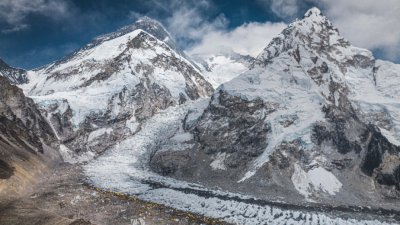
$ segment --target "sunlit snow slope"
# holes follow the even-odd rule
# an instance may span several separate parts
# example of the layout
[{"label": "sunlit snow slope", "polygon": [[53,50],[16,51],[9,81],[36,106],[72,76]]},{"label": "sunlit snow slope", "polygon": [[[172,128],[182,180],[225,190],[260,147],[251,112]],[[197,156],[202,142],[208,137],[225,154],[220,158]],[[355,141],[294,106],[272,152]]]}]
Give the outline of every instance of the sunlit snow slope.
[{"label": "sunlit snow slope", "polygon": [[211,55],[203,54],[191,55],[191,56],[197,64],[207,80],[216,88],[220,85],[229,81],[238,76],[242,73],[248,70],[250,66],[253,62],[254,58],[248,55],[242,55],[232,51],[227,51],[220,53]]}]

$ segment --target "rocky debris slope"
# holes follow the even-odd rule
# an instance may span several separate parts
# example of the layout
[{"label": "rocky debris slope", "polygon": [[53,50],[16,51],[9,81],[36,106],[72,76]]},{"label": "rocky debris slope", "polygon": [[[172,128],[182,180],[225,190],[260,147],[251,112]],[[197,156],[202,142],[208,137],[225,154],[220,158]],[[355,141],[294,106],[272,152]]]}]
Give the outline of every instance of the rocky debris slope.
[{"label": "rocky debris slope", "polygon": [[29,83],[21,86],[27,95],[31,96],[40,107],[47,117],[62,143],[61,149],[64,159],[71,162],[87,160],[109,148],[117,141],[140,130],[141,123],[159,110],[188,101],[211,95],[213,91],[212,86],[205,80],[200,72],[176,46],[166,30],[159,23],[148,18],[143,18],[133,25],[123,28],[117,32],[99,37],[67,58],[35,71],[29,71]]},{"label": "rocky debris slope", "polygon": [[306,13],[303,19],[292,23],[263,50],[249,70],[231,81],[221,85],[211,98],[210,102],[190,111],[183,122],[181,131],[176,136],[194,137],[181,140],[173,137],[152,157],[151,166],[158,173],[213,186],[218,186],[235,192],[240,191],[254,196],[298,204],[305,201],[337,205],[356,205],[399,209],[397,204],[400,196],[400,118],[399,89],[396,84],[400,79],[399,65],[375,59],[370,51],[352,46],[317,8],[313,8]]},{"label": "rocky debris slope", "polygon": [[212,55],[204,54],[196,54],[191,56],[196,63],[204,75],[204,76],[213,86],[215,88],[224,83],[229,81],[238,76],[242,73],[248,70],[250,66],[255,60],[252,56],[246,55],[242,55],[231,50]]},{"label": "rocky debris slope", "polygon": [[57,145],[57,140],[51,128],[34,103],[32,99],[25,97],[22,90],[15,86],[10,84],[6,78],[0,76],[0,189],[1,197],[6,197],[16,193],[22,191],[30,185],[35,182],[36,176],[46,169],[50,165],[60,160],[56,151]]},{"label": "rocky debris slope", "polygon": [[28,82],[27,75],[27,71],[20,69],[14,68],[5,63],[1,58],[0,61],[0,76],[7,78],[10,83],[13,84],[23,84]]},{"label": "rocky debris slope", "polygon": [[40,181],[31,192],[29,192],[26,198],[16,199],[14,201],[4,202],[0,199],[0,224],[5,225],[30,225],[34,224],[47,225],[89,225],[93,224],[98,225],[118,224],[125,225],[156,225],[160,224],[179,225],[206,224],[227,224],[209,218],[178,210],[154,203],[142,201],[134,197],[130,197],[119,192],[114,192],[104,191],[87,185],[86,181],[87,179],[77,164],[73,165],[65,163],[56,168],[49,173],[43,175]]}]

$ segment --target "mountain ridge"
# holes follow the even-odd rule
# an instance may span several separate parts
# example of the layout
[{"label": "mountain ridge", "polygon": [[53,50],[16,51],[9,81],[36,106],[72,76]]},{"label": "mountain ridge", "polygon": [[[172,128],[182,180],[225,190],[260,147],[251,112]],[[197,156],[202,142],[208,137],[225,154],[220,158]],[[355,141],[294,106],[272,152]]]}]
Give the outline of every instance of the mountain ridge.
[{"label": "mountain ridge", "polygon": [[[399,106],[396,102],[397,90],[378,88],[377,83],[382,86],[390,85],[385,77],[389,75],[380,71],[392,71],[390,77],[400,79],[400,70],[395,71],[392,64],[384,69],[383,62],[375,59],[370,51],[352,46],[317,8],[312,8],[307,12],[302,20],[295,21],[282,31],[259,55],[250,69],[232,80],[220,86],[212,96],[209,104],[193,113],[189,112],[183,124],[184,131],[179,135],[194,135],[188,142],[193,143],[192,147],[179,151],[170,150],[168,146],[157,152],[152,159],[151,166],[158,173],[210,186],[219,186],[234,192],[244,192],[262,198],[266,196],[291,202],[329,202],[333,204],[362,204],[366,200],[389,208],[396,207],[383,199],[389,198],[398,199],[399,193],[396,168],[400,168],[399,148]],[[184,155],[185,161],[181,160]]]},{"label": "mountain ridge", "polygon": [[[135,25],[109,35],[102,36],[96,45],[89,44],[90,48],[81,48],[68,58],[36,71],[29,71],[28,76],[32,82],[21,86],[28,95],[32,96],[52,122],[62,142],[62,151],[69,160],[74,160],[74,152],[78,152],[78,160],[86,160],[102,152],[113,144],[117,140],[140,129],[140,124],[159,110],[188,101],[207,96],[212,93],[213,88],[203,77],[199,70],[186,58],[167,44],[142,29],[137,29]],[[136,24],[148,25],[156,30],[165,29],[151,19],[141,20]],[[108,143],[103,143],[101,137],[110,139]]]},{"label": "mountain ridge", "polygon": [[85,51],[94,48],[99,45],[107,41],[118,38],[134,31],[140,29],[152,35],[156,38],[164,42],[169,46],[180,54],[184,54],[183,52],[177,45],[170,34],[161,23],[147,16],[143,16],[136,21],[132,24],[120,28],[116,31],[105,34],[100,35],[94,38],[87,44],[80,48],[79,48],[63,58],[54,62],[38,68],[33,70],[39,70],[44,67],[51,68],[50,64],[51,65],[56,65],[64,63],[72,58],[81,51]]}]

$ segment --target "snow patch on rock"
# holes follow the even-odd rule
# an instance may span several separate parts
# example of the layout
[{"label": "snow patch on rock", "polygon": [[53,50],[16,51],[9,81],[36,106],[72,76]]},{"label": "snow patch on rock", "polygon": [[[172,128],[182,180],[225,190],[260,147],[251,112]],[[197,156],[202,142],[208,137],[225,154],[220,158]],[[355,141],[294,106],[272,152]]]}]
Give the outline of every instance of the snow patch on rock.
[{"label": "snow patch on rock", "polygon": [[114,131],[113,130],[112,128],[103,128],[96,130],[90,133],[88,137],[88,142],[89,142],[93,141],[96,138],[102,135],[107,134],[109,134]]},{"label": "snow patch on rock", "polygon": [[315,167],[306,172],[301,167],[299,164],[294,164],[294,172],[291,178],[294,186],[297,191],[308,199],[312,196],[314,192],[322,192],[326,193],[330,195],[334,195],[340,191],[342,184],[332,173],[321,167]]},{"label": "snow patch on rock", "polygon": [[214,161],[211,162],[210,166],[211,166],[213,170],[225,170],[227,169],[224,163],[224,161],[226,157],[227,156],[225,152],[223,153],[218,153],[215,158]]}]

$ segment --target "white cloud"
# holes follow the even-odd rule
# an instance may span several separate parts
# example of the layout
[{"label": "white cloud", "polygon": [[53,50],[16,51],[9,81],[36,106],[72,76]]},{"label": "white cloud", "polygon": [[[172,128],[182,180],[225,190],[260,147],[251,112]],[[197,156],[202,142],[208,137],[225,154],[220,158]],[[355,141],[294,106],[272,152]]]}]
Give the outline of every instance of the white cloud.
[{"label": "white cloud", "polygon": [[206,55],[215,53],[219,53],[232,50],[238,53],[246,55],[257,56],[261,51],[271,41],[273,37],[277,36],[287,25],[283,23],[272,23],[268,22],[264,23],[258,23],[254,22],[252,23],[248,23],[236,28],[232,31],[222,30],[217,30],[205,33],[200,43],[188,50],[189,54],[202,54]]},{"label": "white cloud", "polygon": [[[164,26],[173,36],[177,44],[186,48],[192,46],[192,45],[201,41],[206,34],[214,32],[218,30],[225,30],[229,22],[223,14],[213,14],[217,11],[215,4],[209,0],[171,0],[167,1],[163,0],[150,0],[144,3],[153,9],[144,14],[133,11],[130,12],[128,16],[131,20],[135,20],[143,16],[148,16],[156,19],[160,19]],[[161,19],[159,14],[163,14],[166,13],[166,17],[162,16]]]},{"label": "white cloud", "polygon": [[198,14],[195,9],[182,8],[176,11],[175,11],[173,15],[167,21],[167,25],[169,30],[178,38],[190,38],[195,40],[201,38],[205,34],[220,29],[224,28],[227,23],[225,17],[221,15],[214,20],[210,22],[206,21],[202,16]]},{"label": "white cloud", "polygon": [[55,19],[65,18],[65,16],[69,14],[69,8],[65,1],[59,0],[2,0],[0,2],[0,20],[3,21],[11,27],[1,31],[5,33],[13,32],[28,28],[28,25],[23,23],[24,19],[31,14],[38,14],[46,16]]},{"label": "white cloud", "polygon": [[260,6],[265,8],[267,11],[271,11],[276,15],[281,18],[286,20],[287,21],[292,20],[298,16],[301,11],[310,6],[310,3],[317,2],[319,1],[317,0],[256,0],[256,1]]},{"label": "white cloud", "polygon": [[254,56],[258,55],[271,39],[282,31],[286,25],[283,23],[273,23],[269,22],[263,23],[255,23],[257,22],[246,23],[232,30],[228,28],[230,23],[222,13],[210,20],[210,15],[215,6],[211,1],[207,0],[196,1],[194,5],[192,0],[183,2],[178,0],[174,0],[169,6],[162,6],[171,9],[172,13],[165,21],[165,26],[178,42],[182,46],[186,46],[186,51],[190,54],[203,54],[208,55],[232,50],[241,54],[248,54]]},{"label": "white cloud", "polygon": [[222,14],[213,19],[207,19],[207,11],[212,9],[213,5],[207,0],[202,0],[195,4],[186,2],[187,3],[183,5],[181,1],[174,1],[178,4],[174,4],[175,7],[171,16],[166,19],[166,26],[169,31],[173,34],[177,41],[184,45],[190,45],[191,43],[195,43],[201,40],[207,34],[218,30],[223,29],[227,26],[228,22],[224,15]]}]

